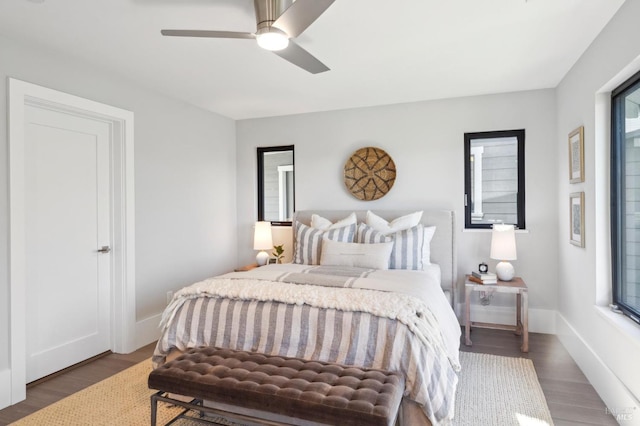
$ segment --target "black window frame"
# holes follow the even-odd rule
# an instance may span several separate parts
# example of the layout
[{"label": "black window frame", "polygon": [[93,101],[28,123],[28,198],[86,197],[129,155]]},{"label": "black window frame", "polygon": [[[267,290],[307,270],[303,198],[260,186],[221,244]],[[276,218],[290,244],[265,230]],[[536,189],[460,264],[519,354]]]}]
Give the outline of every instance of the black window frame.
[{"label": "black window frame", "polygon": [[[294,145],[287,145],[283,146],[257,147],[257,193],[258,221],[264,221],[264,192],[265,194],[264,185],[264,153],[274,152],[292,151],[292,163],[294,167],[293,182],[293,211],[295,211],[295,152]],[[293,222],[289,221],[270,221],[273,226],[291,226]]]},{"label": "black window frame", "polygon": [[472,191],[471,184],[472,180],[471,175],[471,141],[479,139],[489,139],[505,137],[517,137],[517,156],[518,190],[516,198],[517,202],[517,223],[514,224],[516,229],[526,229],[525,216],[526,211],[525,204],[525,129],[517,129],[515,130],[507,130],[480,132],[474,132],[464,133],[464,203],[465,229],[491,229],[494,224],[488,223],[472,223],[472,209],[471,197]]},{"label": "black window frame", "polygon": [[629,305],[622,300],[622,284],[626,278],[624,263],[625,252],[623,246],[624,241],[622,237],[625,233],[626,193],[625,151],[624,147],[626,139],[624,122],[625,116],[625,109],[619,107],[623,103],[626,95],[640,88],[640,72],[639,71],[611,92],[611,147],[610,171],[611,211],[611,259],[612,281],[612,302],[626,315],[636,322],[640,324],[640,306],[636,307]]}]

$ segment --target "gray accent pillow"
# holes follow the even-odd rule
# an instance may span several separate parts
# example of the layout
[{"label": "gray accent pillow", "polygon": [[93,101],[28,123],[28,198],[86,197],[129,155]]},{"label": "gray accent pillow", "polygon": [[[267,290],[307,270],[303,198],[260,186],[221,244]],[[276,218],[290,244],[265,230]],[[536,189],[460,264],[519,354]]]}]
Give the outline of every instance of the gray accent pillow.
[{"label": "gray accent pillow", "polygon": [[424,225],[420,224],[411,228],[386,235],[365,224],[361,223],[357,228],[356,243],[380,243],[393,241],[394,245],[390,257],[389,269],[398,269],[419,270],[423,270],[424,229]]}]

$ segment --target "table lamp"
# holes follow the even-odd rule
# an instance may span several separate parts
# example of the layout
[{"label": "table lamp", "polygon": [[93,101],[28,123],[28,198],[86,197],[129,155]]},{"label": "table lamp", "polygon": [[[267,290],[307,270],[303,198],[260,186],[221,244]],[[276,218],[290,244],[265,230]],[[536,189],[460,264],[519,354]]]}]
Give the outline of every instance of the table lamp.
[{"label": "table lamp", "polygon": [[254,250],[261,250],[256,257],[256,261],[259,266],[266,265],[269,258],[269,254],[265,251],[273,248],[272,236],[271,227],[271,223],[267,221],[260,221],[255,223],[254,238]]},{"label": "table lamp", "polygon": [[514,267],[508,261],[517,259],[515,236],[515,229],[514,225],[500,224],[494,224],[492,234],[490,258],[501,261],[496,266],[497,278],[502,281],[511,281],[515,274]]}]

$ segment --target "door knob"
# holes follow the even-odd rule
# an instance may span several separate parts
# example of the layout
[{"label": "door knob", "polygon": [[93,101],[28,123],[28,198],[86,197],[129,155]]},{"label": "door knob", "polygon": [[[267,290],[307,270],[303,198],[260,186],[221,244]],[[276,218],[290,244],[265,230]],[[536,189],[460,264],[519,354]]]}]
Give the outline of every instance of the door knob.
[{"label": "door knob", "polygon": [[112,249],[108,246],[102,246],[101,248],[97,250],[100,253],[109,253],[111,250]]}]

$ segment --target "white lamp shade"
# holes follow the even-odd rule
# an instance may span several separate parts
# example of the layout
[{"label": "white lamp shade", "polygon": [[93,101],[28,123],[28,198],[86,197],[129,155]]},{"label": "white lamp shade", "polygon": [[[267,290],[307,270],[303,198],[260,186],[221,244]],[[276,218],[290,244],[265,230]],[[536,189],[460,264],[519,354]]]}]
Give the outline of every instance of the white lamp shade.
[{"label": "white lamp shade", "polygon": [[494,224],[493,226],[490,256],[492,259],[504,261],[511,260],[516,260],[517,256],[514,225],[500,224]]},{"label": "white lamp shade", "polygon": [[272,235],[271,227],[271,223],[267,221],[261,221],[255,223],[254,238],[254,250],[265,250],[273,248]]}]

